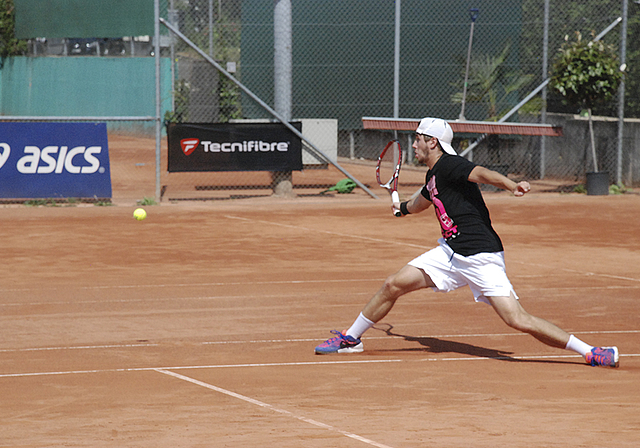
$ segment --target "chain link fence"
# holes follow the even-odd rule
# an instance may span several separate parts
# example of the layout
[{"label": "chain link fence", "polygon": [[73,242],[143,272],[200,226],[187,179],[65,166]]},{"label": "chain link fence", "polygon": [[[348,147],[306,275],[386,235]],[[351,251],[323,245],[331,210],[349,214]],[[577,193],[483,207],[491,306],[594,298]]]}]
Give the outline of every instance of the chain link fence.
[{"label": "chain link fence", "polygon": [[[602,40],[619,51],[622,27],[614,22],[622,13],[623,0],[549,1],[549,17],[545,20],[545,0],[457,0],[453,2],[402,0],[398,27],[396,28],[396,1],[384,0],[365,2],[354,0],[292,0],[292,120],[333,120],[337,125],[329,131],[309,125],[308,132],[342,166],[366,185],[375,187],[374,166],[377,155],[394,133],[362,129],[362,116],[414,118],[436,116],[451,120],[497,120],[544,81],[545,55],[549,66],[566,35],[572,40],[577,32],[590,39],[614,23]],[[274,2],[249,0],[160,0],[161,16],[265,102],[274,105]],[[563,137],[491,136],[472,150],[475,163],[496,167],[515,178],[544,179],[558,183],[560,188],[584,182],[585,173],[592,169],[587,122],[579,108],[563,104],[561,97],[548,89],[546,101],[538,94],[509,120],[538,123],[546,116],[546,123],[564,125]],[[166,121],[200,123],[230,122],[236,120],[274,120],[271,115],[184,42],[162,27],[162,54],[171,60],[172,109],[163,117]],[[171,200],[224,198],[271,194],[273,175],[263,172],[199,173],[167,173],[166,156],[163,152],[162,179],[164,197]],[[617,153],[617,98],[593,111],[595,115],[610,117],[595,119],[598,162],[602,169],[614,174],[621,166],[624,184],[631,185],[640,178],[640,148],[636,148],[634,123],[625,131],[621,161]],[[334,167],[306,153],[304,171],[292,173],[293,190],[299,195],[319,194],[346,176]],[[109,39],[96,48],[81,42],[79,48],[58,45],[61,54],[77,52],[108,52],[112,56],[151,55],[152,48],[143,38]],[[400,187],[409,190],[422,181],[423,168],[412,177],[411,133],[399,133],[398,138],[407,156]],[[629,8],[629,35],[636,35],[639,8],[633,3]],[[454,143],[461,151],[480,135],[457,134]],[[33,54],[47,54],[42,42],[32,41]],[[629,39],[627,53],[635,58],[637,41]],[[635,68],[630,64],[627,86],[633,87]],[[399,33],[398,57],[396,66],[396,29]]]},{"label": "chain link fence", "polygon": [[[400,117],[440,116],[446,119],[497,120],[545,80],[543,72],[545,26],[548,34],[547,66],[567,37],[574,40],[577,33],[590,40],[615,22],[622,12],[622,1],[549,2],[549,19],[545,25],[544,0],[501,1],[475,0],[448,2],[402,1],[400,21],[399,98],[394,98],[395,1],[363,2],[347,0],[324,1],[292,0],[292,119],[337,119],[337,156],[345,168],[373,163],[382,146],[395,134],[361,129],[362,116],[394,117],[394,100]],[[167,6],[171,22],[269,105],[274,103],[274,3],[236,0],[171,0]],[[533,98],[513,119],[522,122],[539,122],[544,109],[546,122],[565,126],[565,137],[545,138],[546,159],[541,159],[541,137],[495,136],[486,139],[472,151],[474,162],[497,167],[513,176],[534,179],[546,178],[566,185],[584,182],[584,174],[592,169],[587,123],[578,107],[564,105],[561,97],[548,89],[546,107],[540,94]],[[222,122],[238,119],[273,119],[270,114],[195,54],[182,42],[174,40],[176,74],[173,119],[194,122]],[[595,125],[600,166],[613,173],[617,170],[617,120],[596,118]],[[623,157],[625,182],[634,182],[635,138],[628,138]],[[602,40],[619,49],[621,26],[615,24]],[[412,166],[411,134],[397,136],[407,154],[407,166]],[[617,113],[617,99],[593,112],[613,118]],[[457,135],[456,143],[462,150],[479,135]],[[461,114],[465,74],[469,78],[463,118]],[[259,177],[254,173],[234,173],[235,178],[246,176],[248,185]],[[362,181],[371,185],[372,171]],[[321,177],[335,181],[326,172]]]}]

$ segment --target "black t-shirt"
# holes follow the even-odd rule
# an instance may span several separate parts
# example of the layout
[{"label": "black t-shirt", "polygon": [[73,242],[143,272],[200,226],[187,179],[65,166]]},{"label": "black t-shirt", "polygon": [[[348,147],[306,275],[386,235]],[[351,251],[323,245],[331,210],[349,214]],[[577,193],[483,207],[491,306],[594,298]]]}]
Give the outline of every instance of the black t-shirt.
[{"label": "black t-shirt", "polygon": [[436,163],[432,169],[427,172],[425,184],[421,192],[424,197],[433,203],[438,220],[440,224],[443,237],[450,247],[457,253],[464,256],[468,256],[484,252],[500,252],[504,250],[500,238],[492,227],[489,213],[477,184],[468,180],[469,175],[476,165],[462,157],[444,154]]}]

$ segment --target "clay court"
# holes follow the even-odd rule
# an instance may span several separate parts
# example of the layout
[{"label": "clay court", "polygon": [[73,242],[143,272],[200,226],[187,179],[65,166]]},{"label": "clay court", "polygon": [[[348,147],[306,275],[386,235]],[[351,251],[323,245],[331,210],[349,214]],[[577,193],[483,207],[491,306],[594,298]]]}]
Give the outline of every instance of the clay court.
[{"label": "clay court", "polygon": [[[543,192],[548,187],[538,182],[531,194],[518,199],[505,192],[484,193],[495,227],[506,246],[507,272],[526,310],[555,323],[594,345],[618,345],[621,355],[619,369],[593,368],[572,352],[552,349],[505,326],[488,305],[475,303],[468,288],[443,295],[424,290],[406,295],[377,327],[365,334],[363,354],[316,356],[313,348],[331,335],[328,330],[347,328],[384,279],[415,256],[435,245],[440,231],[432,211],[400,219],[391,216],[388,196],[375,200],[362,193],[286,198],[265,197],[210,201],[167,201],[147,207],[148,219],[139,222],[131,218],[136,199],[153,194],[153,156],[147,150],[129,158],[111,149],[115,207],[99,207],[89,204],[54,207],[2,206],[0,229],[4,259],[1,292],[0,349],[0,446],[311,447],[637,447],[640,441],[640,306],[637,301],[640,289],[640,195],[592,196]],[[151,182],[135,188],[117,169],[125,167]],[[405,192],[415,188],[409,180]]]}]

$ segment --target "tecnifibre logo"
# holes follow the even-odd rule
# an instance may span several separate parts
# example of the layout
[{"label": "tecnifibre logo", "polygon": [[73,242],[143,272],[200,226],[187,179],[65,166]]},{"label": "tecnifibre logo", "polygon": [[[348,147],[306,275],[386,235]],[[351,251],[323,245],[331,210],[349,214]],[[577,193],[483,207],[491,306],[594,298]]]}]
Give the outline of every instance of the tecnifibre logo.
[{"label": "tecnifibre logo", "polygon": [[[70,148],[67,146],[47,146],[41,149],[36,146],[24,146],[23,155],[18,160],[15,167],[18,172],[22,174],[61,174],[65,172],[72,174],[92,174],[97,172],[104,173],[106,169],[100,165],[100,160],[95,156],[102,152],[102,146],[78,146]],[[10,155],[12,150],[9,144],[5,143],[0,143],[0,169],[5,165]]]},{"label": "tecnifibre logo", "polygon": [[266,142],[259,140],[254,140],[238,142],[223,142],[201,141],[196,138],[187,138],[180,141],[181,147],[184,154],[188,156],[192,154],[196,148],[202,146],[204,153],[235,153],[233,152],[246,153],[275,152],[288,152],[290,143],[288,142]]},{"label": "tecnifibre logo", "polygon": [[185,155],[188,156],[192,154],[199,144],[201,140],[194,138],[190,139],[184,139],[180,141],[182,150]]}]

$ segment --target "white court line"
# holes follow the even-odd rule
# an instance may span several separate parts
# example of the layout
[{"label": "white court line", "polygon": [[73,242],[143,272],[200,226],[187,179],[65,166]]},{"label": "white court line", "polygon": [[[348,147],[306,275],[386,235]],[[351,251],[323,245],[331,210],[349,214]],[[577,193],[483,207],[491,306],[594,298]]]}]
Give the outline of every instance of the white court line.
[{"label": "white court line", "polygon": [[[316,296],[318,294],[314,292],[304,293],[294,292],[287,294],[283,293],[270,295],[261,294],[245,295],[237,295],[233,296],[227,295],[201,296],[136,299],[80,300],[82,301],[54,301],[22,302],[0,303],[0,308],[5,307],[38,306],[71,305],[82,305],[116,303],[128,304],[129,303],[155,303],[162,302],[195,301],[228,300],[261,298],[263,299],[274,298]],[[579,290],[623,290],[640,289],[640,285],[630,285],[626,286],[620,285],[610,286],[581,286]],[[538,291],[555,291],[553,292],[566,291],[575,292],[577,288],[573,286],[565,287],[545,287],[530,286],[526,287],[519,287],[518,290],[523,291],[533,290]],[[271,282],[256,282],[252,284],[287,284],[320,283],[328,283],[331,281],[301,281]],[[385,279],[377,279],[337,280],[340,282],[381,282]],[[227,286],[248,285],[253,283],[248,282],[246,283],[218,283],[217,286]],[[361,295],[371,296],[371,292],[349,292],[350,296]],[[182,285],[182,287],[193,286],[203,286],[200,284],[193,285]],[[329,306],[351,306],[349,305],[333,304]],[[429,303],[436,303],[432,299]]]},{"label": "white court line", "polygon": [[[525,333],[517,332],[519,333],[493,333],[487,334],[483,333],[473,334],[455,334],[429,335],[409,336],[413,339],[446,338],[467,338],[490,337],[519,337],[530,336]],[[319,342],[318,338],[297,338],[293,339],[275,339],[231,341],[208,341],[200,343],[203,345],[227,345],[253,343],[280,343],[303,342]],[[574,331],[570,333],[577,335],[582,334],[639,334],[640,330],[603,330],[601,331]],[[391,336],[369,336],[363,337],[363,340],[373,340],[404,339],[405,336],[399,335]]]},{"label": "white court line", "polygon": [[[387,240],[380,239],[336,232],[316,229],[312,229],[305,227],[279,223],[275,222],[225,215],[226,218],[260,223],[289,228],[298,229],[311,232],[323,233],[343,237],[372,241],[377,242],[381,242],[387,245],[391,242]],[[588,272],[566,268],[560,268],[564,271],[589,276],[599,276],[621,280],[640,282],[640,278],[632,278],[621,276]],[[418,248],[426,250],[433,246],[426,246],[397,241],[392,243],[397,246],[399,245]],[[534,264],[527,262],[507,260],[510,264],[511,262],[533,266],[548,268],[548,265]]]},{"label": "white court line", "polygon": [[311,362],[298,362],[264,363],[234,364],[218,365],[201,365],[181,366],[159,367],[124,368],[108,369],[81,370],[63,371],[38,372],[5,374],[0,374],[0,378],[21,377],[54,376],[85,374],[107,373],[130,372],[141,372],[161,370],[189,370],[241,368],[270,367],[303,366],[309,366],[355,364],[370,364],[391,363],[404,362],[400,359],[376,359],[374,360],[325,361]]},{"label": "white court line", "polygon": [[387,445],[382,444],[369,439],[340,429],[335,427],[294,413],[274,406],[269,404],[240,394],[182,375],[162,369],[157,369],[156,371],[163,374],[203,387],[252,404],[269,410],[301,421],[323,429],[329,430],[378,448],[392,448]]},{"label": "white court line", "polygon": [[[310,284],[380,282],[385,278],[353,279],[298,280],[242,282],[221,282],[199,283],[155,284],[121,285],[106,285],[84,286],[72,287],[76,290],[98,290],[121,289],[136,289],[202,287],[247,286],[247,285]],[[41,287],[43,288],[18,288],[4,289],[0,288],[0,292],[56,291],[63,288]],[[604,274],[587,273],[565,269],[564,270],[574,273],[579,273],[585,276],[598,276],[609,277],[621,280],[640,282],[640,279]],[[634,289],[638,286],[610,285],[608,286],[580,286],[580,289]],[[142,302],[152,300],[176,300],[182,298],[171,298],[167,299],[133,299],[111,300],[113,302]],[[536,289],[545,290],[575,290],[577,287],[570,286],[568,287],[536,287]],[[524,275],[514,274],[513,278],[530,278],[539,277],[548,278],[550,274],[528,275]],[[0,306],[12,306],[25,305],[25,303],[14,303],[4,304],[0,303]],[[73,302],[71,303],[104,303],[104,301],[96,300],[95,301]],[[36,304],[67,303],[72,302],[33,302]],[[514,263],[526,264],[530,265],[530,263],[514,261]]]},{"label": "white court line", "polygon": [[[86,286],[74,288],[81,290],[136,289],[145,289],[154,288],[224,286],[274,284],[336,283],[341,282],[361,282],[380,281],[384,279],[334,279],[332,280],[311,280],[297,281],[293,280],[281,281],[247,282],[226,282],[167,284],[125,285],[108,285]],[[305,227],[262,220],[258,220],[230,215],[225,215],[226,218],[250,222],[254,222],[289,228],[338,236],[348,238],[366,240],[376,242],[381,242],[388,246],[391,242],[390,241],[381,239],[318,229],[312,229]],[[568,272],[585,276],[597,276],[619,280],[636,282],[640,282],[640,278],[627,277],[623,276],[590,272],[567,268],[560,268],[561,271]],[[59,288],[45,287],[47,288],[18,288],[4,289],[0,288],[0,292],[24,292],[42,290],[58,290]],[[392,244],[397,245],[418,248],[422,250],[427,250],[433,246],[420,245],[404,242],[396,241]],[[508,260],[508,263],[516,263],[530,266],[534,266],[548,269],[549,265],[536,264],[526,261]],[[563,289],[561,288],[545,288],[548,289]],[[595,289],[598,287],[587,287],[591,289]]]},{"label": "white court line", "polygon": [[[627,277],[623,276],[608,274],[591,272],[587,272],[579,270],[567,268],[560,268],[560,270],[566,272],[574,274],[578,274],[584,276],[591,276],[608,278],[618,280],[630,281],[635,282],[640,282],[640,278]],[[508,263],[516,263],[525,265],[530,266],[535,266],[541,268],[549,268],[549,266],[540,264],[532,263],[525,261],[512,260],[508,260]],[[581,285],[580,289],[584,289]],[[556,288],[550,288],[553,289],[558,289]]]},{"label": "white court line", "polygon": [[138,344],[123,344],[101,345],[79,346],[68,346],[46,347],[27,348],[19,349],[0,349],[0,353],[19,352],[49,351],[64,350],[85,350],[106,349],[110,349],[114,348],[118,349],[123,348],[150,347],[155,347],[160,346],[160,344],[154,343],[142,343]]},{"label": "white court line", "polygon": [[[499,357],[448,357],[413,359],[384,359],[340,361],[261,363],[214,365],[197,365],[162,367],[120,368],[110,369],[78,370],[65,371],[31,372],[4,374],[0,374],[0,378],[17,378],[90,374],[132,372],[146,372],[160,370],[193,370],[250,368],[306,366],[365,364],[377,364],[419,362],[488,361],[515,359],[526,359],[530,360],[541,359],[559,359],[581,357],[577,354],[565,355],[534,355]],[[631,358],[640,357],[639,353],[622,353],[619,358]]]},{"label": "white court line", "polygon": [[[140,299],[118,299],[96,300],[65,301],[25,302],[0,303],[0,307],[41,306],[70,305],[81,305],[102,304],[119,303],[123,304],[134,303],[151,303],[168,302],[191,301],[233,300],[250,299],[265,299],[289,297],[317,297],[318,293],[315,292],[303,293],[296,292],[288,294],[274,294],[270,295],[264,294],[238,295],[195,296],[183,297],[156,298]],[[266,306],[263,308],[291,308],[291,304],[283,305],[276,305]],[[361,292],[357,293],[348,293],[352,296],[357,295],[370,295],[370,292]],[[329,305],[332,306],[344,306],[341,304]],[[297,305],[302,307],[307,305]]]},{"label": "white court line", "polygon": [[[264,281],[222,282],[192,283],[160,284],[115,285],[105,285],[83,286],[74,287],[73,289],[80,290],[98,290],[121,289],[139,289],[162,288],[206,287],[225,286],[267,285],[288,284],[305,284],[328,283],[350,283],[361,282],[382,281],[384,278],[375,279],[370,278],[366,279],[339,279],[317,280],[290,280],[268,281]],[[39,291],[43,290],[50,291],[56,291],[62,289],[66,290],[70,288],[54,288],[49,286],[38,288],[16,288],[6,289],[0,288],[0,292],[20,292]]]},{"label": "white court line", "polygon": [[[105,345],[71,346],[38,347],[15,349],[0,349],[0,353],[23,352],[66,350],[96,350],[147,347],[162,347],[161,343],[140,343],[136,344],[119,344]],[[254,344],[322,342],[322,339],[314,338],[290,338],[287,339],[234,340],[224,341],[207,341],[196,343],[200,345],[221,345]],[[488,333],[427,335],[411,336],[412,339],[422,339],[437,338],[435,339],[450,338],[456,339],[465,338],[496,337],[519,337],[530,336],[525,333]],[[640,334],[640,330],[599,330],[597,331],[574,331],[570,333],[577,335],[596,334]],[[366,336],[364,340],[377,340],[404,339],[404,336]]]},{"label": "white court line", "polygon": [[[336,232],[319,229],[313,229],[305,227],[274,222],[240,217],[227,215],[226,218],[259,223],[268,224],[276,226],[301,230],[308,232],[323,233],[337,236],[383,243],[387,246],[391,243],[388,239],[382,239],[351,234],[347,234]],[[427,250],[428,246],[414,244],[403,242],[394,242],[393,245],[399,245],[418,248],[423,250]]]},{"label": "white court line", "polygon": [[[269,221],[252,219],[248,218],[226,215],[226,218],[260,223],[289,228],[298,229],[311,232],[323,233],[333,235],[350,238],[367,240],[377,242],[381,242],[387,245],[391,242],[387,239],[385,240],[376,238],[360,236],[361,235],[348,234],[318,229],[312,229],[305,227]],[[603,276],[618,279],[640,282],[640,278],[631,278],[622,276],[618,276],[606,274],[601,274],[566,268],[563,268],[564,271],[586,275]],[[428,246],[396,241],[393,245],[400,245],[410,247],[414,247],[426,250],[433,246]],[[534,264],[528,262],[516,261],[512,261],[517,263],[526,264],[532,266],[544,267],[548,268],[548,265]]]}]

